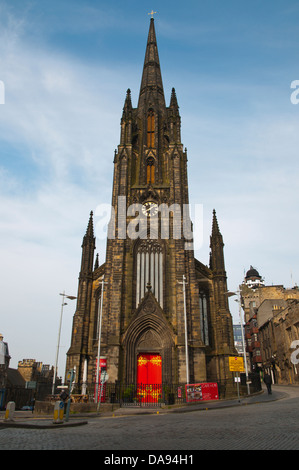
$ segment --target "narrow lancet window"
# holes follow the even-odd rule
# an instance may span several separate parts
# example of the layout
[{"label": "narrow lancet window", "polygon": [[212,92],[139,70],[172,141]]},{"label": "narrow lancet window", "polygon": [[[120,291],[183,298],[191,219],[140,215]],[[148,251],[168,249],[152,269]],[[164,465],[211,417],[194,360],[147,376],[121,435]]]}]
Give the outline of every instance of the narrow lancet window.
[{"label": "narrow lancet window", "polygon": [[149,112],[147,120],[147,147],[152,148],[156,147],[155,146],[155,116],[153,112],[151,112],[153,111]]},{"label": "narrow lancet window", "polygon": [[147,184],[156,182],[155,181],[155,163],[153,158],[149,158],[147,161]]}]

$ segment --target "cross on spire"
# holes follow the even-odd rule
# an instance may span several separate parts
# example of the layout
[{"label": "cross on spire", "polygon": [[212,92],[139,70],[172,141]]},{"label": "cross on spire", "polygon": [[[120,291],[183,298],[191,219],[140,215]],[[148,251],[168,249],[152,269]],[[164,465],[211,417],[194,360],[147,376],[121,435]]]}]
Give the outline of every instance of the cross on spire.
[{"label": "cross on spire", "polygon": [[149,13],[147,14],[152,16],[150,17],[153,19],[154,18],[154,14],[158,13],[156,12],[154,12],[153,10]]}]

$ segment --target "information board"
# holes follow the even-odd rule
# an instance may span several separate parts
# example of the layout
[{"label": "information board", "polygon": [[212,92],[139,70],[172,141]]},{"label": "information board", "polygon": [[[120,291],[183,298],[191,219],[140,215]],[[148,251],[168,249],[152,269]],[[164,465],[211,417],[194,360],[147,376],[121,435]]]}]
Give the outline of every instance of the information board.
[{"label": "information board", "polygon": [[244,372],[244,364],[243,357],[229,357],[229,370],[233,372]]},{"label": "information board", "polygon": [[196,384],[189,384],[185,385],[186,393],[186,402],[193,402],[209,400],[219,400],[218,387],[218,383],[198,383]]}]

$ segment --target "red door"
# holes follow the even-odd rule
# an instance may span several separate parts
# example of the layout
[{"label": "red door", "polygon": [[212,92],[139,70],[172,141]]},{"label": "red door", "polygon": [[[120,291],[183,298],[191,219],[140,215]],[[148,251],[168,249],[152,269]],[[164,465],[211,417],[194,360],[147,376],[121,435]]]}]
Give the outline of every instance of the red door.
[{"label": "red door", "polygon": [[138,355],[137,366],[137,391],[138,399],[143,402],[147,402],[151,403],[156,402],[161,398],[162,388],[162,360],[161,356],[157,354],[142,353]]}]

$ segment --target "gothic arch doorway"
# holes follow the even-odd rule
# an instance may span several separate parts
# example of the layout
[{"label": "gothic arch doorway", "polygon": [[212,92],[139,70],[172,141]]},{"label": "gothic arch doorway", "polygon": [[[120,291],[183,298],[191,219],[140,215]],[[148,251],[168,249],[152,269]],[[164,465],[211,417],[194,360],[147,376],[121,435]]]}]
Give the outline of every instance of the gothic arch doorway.
[{"label": "gothic arch doorway", "polygon": [[[164,315],[160,306],[151,292],[147,292],[136,313],[123,336],[122,341],[124,354],[123,358],[124,362],[124,381],[127,383],[133,383],[137,384],[140,376],[140,371],[138,371],[138,360],[145,354],[159,356],[159,360],[161,367],[161,382],[166,383],[172,383],[173,368],[175,356],[175,348],[174,335],[169,325],[164,318]],[[151,381],[159,379],[148,379]]]}]

